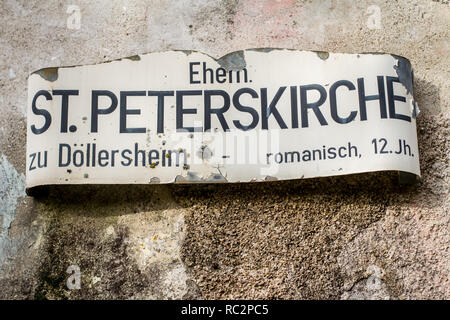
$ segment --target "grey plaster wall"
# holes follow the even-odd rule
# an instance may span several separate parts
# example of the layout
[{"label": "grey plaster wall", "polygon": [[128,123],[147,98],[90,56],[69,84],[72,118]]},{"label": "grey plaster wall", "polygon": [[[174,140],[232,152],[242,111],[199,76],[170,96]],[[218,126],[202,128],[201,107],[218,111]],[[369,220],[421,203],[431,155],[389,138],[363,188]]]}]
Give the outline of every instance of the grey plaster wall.
[{"label": "grey plaster wall", "polygon": [[[181,298],[424,299],[450,299],[449,173],[449,50],[450,10],[448,1],[411,0],[387,1],[202,0],[38,1],[0,0],[0,298],[14,299],[141,298],[177,299]],[[254,47],[275,47],[338,52],[388,52],[410,58],[415,71],[415,93],[421,112],[418,118],[418,132],[423,180],[415,186],[399,185],[395,174],[371,174],[291,182],[275,182],[254,184],[184,186],[102,186],[51,188],[48,194],[34,199],[25,195],[26,96],[28,73],[44,67],[96,63],[146,52],[174,49],[193,49],[218,57],[232,51]],[[78,273],[81,281],[75,282]]]}]

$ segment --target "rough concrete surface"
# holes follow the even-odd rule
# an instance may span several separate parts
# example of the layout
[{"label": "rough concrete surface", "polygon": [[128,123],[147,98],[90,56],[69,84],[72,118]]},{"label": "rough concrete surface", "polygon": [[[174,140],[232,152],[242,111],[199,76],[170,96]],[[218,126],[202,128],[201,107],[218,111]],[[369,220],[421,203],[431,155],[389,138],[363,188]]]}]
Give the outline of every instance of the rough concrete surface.
[{"label": "rough concrete surface", "polygon": [[[1,0],[0,8],[0,299],[102,299],[259,298],[308,299],[450,299],[449,171],[449,49],[450,9],[448,1],[410,0],[333,1],[255,0],[54,1]],[[38,198],[24,196],[27,74],[44,67],[97,63],[146,52],[174,49],[198,50],[218,58],[233,50],[270,47],[339,52],[386,52],[408,57],[415,71],[415,95],[421,112],[417,120],[422,176],[421,182],[413,186],[399,185],[396,174],[378,173],[312,180],[251,184],[184,186],[180,185],[53,187]],[[73,270],[80,270],[79,290],[70,285],[74,275]]]}]

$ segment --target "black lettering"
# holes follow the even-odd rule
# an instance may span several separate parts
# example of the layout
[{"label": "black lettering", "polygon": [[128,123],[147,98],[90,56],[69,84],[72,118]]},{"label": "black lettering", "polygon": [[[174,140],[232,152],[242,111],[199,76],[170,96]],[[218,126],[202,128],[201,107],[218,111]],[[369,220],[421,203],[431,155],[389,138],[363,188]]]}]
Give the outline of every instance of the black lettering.
[{"label": "black lettering", "polygon": [[41,159],[42,151],[40,152],[38,152],[38,167],[41,168],[47,167],[47,151],[43,151],[42,163],[41,164]]},{"label": "black lettering", "polygon": [[337,155],[336,154],[336,149],[335,147],[332,147],[328,148],[328,159],[335,159]]},{"label": "black lettering", "polygon": [[115,165],[115,158],[117,153],[119,153],[119,150],[112,150],[111,153],[111,167],[114,167]]},{"label": "black lettering", "polygon": [[[76,167],[81,167],[84,163],[84,155],[82,150],[77,150],[73,152],[73,165]],[[78,159],[77,160],[77,155],[79,155]]]},{"label": "black lettering", "polygon": [[214,73],[212,69],[206,67],[206,62],[203,62],[203,83],[207,83],[206,77],[207,79],[207,73],[209,73],[210,77],[210,83],[214,83]]},{"label": "black lettering", "polygon": [[[246,68],[242,68],[244,69],[234,71],[236,72],[236,83],[240,83],[240,74],[242,70],[244,73],[244,83],[247,83],[248,81],[248,73]],[[230,77],[230,83],[232,83],[232,74],[233,70],[232,69],[229,73]]]},{"label": "black lettering", "polygon": [[32,159],[28,162],[30,162],[29,167],[29,171],[31,171],[37,168],[35,167],[37,166],[33,165],[33,164],[36,158],[36,153],[33,153],[29,155],[29,158]]},{"label": "black lettering", "polygon": [[395,82],[399,83],[400,82],[398,77],[393,77],[387,76],[386,79],[387,85],[387,89],[389,108],[389,117],[392,119],[398,119],[403,120],[409,122],[411,122],[411,117],[401,114],[396,113],[395,106],[395,101],[397,101],[406,102],[406,98],[402,96],[398,96],[394,94],[393,85],[394,81]]},{"label": "black lettering", "polygon": [[[58,166],[61,167],[65,167],[69,165],[70,164],[71,154],[71,149],[70,145],[66,144],[59,144],[59,153]],[[64,147],[67,151],[67,158],[66,156],[67,161],[63,162],[63,149]]]},{"label": "black lettering", "polygon": [[192,132],[196,131],[194,127],[184,127],[183,122],[183,115],[186,114],[196,114],[198,110],[194,109],[187,109],[183,108],[183,96],[187,96],[202,95],[202,91],[200,90],[192,90],[190,91],[177,91],[176,94],[176,127],[177,131],[185,131]]},{"label": "black lettering", "polygon": [[98,156],[98,163],[100,167],[104,167],[108,165],[109,155],[108,151],[103,149],[99,151]]},{"label": "black lettering", "polygon": [[291,116],[292,128],[298,128],[298,107],[297,90],[297,86],[292,86],[290,87],[291,99]]},{"label": "black lettering", "polygon": [[219,83],[225,83],[226,81],[226,70],[223,68],[218,68],[216,71],[216,81]]},{"label": "black lettering", "polygon": [[134,154],[134,164],[137,168],[139,161],[139,156],[142,156],[142,166],[146,166],[145,151],[139,149],[138,143],[135,143]]},{"label": "black lettering", "polygon": [[149,159],[149,164],[152,166],[157,166],[159,163],[159,161],[155,161],[155,163],[153,160],[159,159],[159,154],[158,150],[151,150],[148,155]]},{"label": "black lettering", "polygon": [[200,65],[200,62],[191,62],[189,63],[190,77],[190,84],[197,84],[201,83],[200,80],[194,80],[194,75],[200,74],[199,73],[198,71],[193,70],[194,65]]},{"label": "black lettering", "polygon": [[[132,154],[132,151],[129,149],[124,149],[123,151],[122,149],[121,155],[123,159],[121,162],[122,166],[129,166],[131,164],[132,160],[130,156],[128,156]],[[129,155],[126,155],[127,154]]]},{"label": "black lettering", "polygon": [[352,146],[350,142],[348,144],[348,148],[349,152],[348,153],[349,157],[352,157],[352,151],[354,151],[354,156],[356,157],[358,156],[358,152],[356,146]]}]

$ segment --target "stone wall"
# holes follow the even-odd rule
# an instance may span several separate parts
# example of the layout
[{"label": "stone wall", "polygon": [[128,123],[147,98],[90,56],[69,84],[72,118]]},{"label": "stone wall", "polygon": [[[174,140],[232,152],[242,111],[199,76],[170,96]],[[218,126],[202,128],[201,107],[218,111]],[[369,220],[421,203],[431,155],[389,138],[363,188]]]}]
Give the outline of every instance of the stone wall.
[{"label": "stone wall", "polygon": [[[315,0],[193,0],[41,1],[3,0],[0,6],[0,298],[16,299],[139,298],[152,299],[211,298],[354,299],[450,299],[449,175],[449,49],[450,9],[448,1],[410,0],[389,1]],[[25,167],[27,74],[44,67],[98,63],[146,52],[176,49],[194,49],[219,58],[232,50],[270,47],[339,52],[388,52],[409,58],[415,70],[415,93],[421,112],[417,120],[422,176],[421,182],[413,186],[399,185],[396,173],[379,173],[297,181],[248,184],[51,187],[47,194],[34,198],[25,195]],[[78,273],[81,278],[79,289],[75,280]]]}]

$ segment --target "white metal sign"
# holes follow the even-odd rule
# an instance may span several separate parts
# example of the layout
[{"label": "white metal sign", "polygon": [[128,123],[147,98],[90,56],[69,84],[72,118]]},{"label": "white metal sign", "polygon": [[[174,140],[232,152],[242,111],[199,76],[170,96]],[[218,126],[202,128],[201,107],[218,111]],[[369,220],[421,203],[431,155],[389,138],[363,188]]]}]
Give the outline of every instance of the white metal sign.
[{"label": "white metal sign", "polygon": [[183,51],[152,53],[94,65],[42,69],[30,75],[28,82],[27,167],[27,187],[52,184],[108,184],[194,182],[242,182],[307,178],[386,170],[402,171],[420,175],[416,127],[417,106],[413,99],[411,66],[407,59],[387,54],[344,54],[273,49],[254,49],[231,53],[218,60],[199,52]]}]

